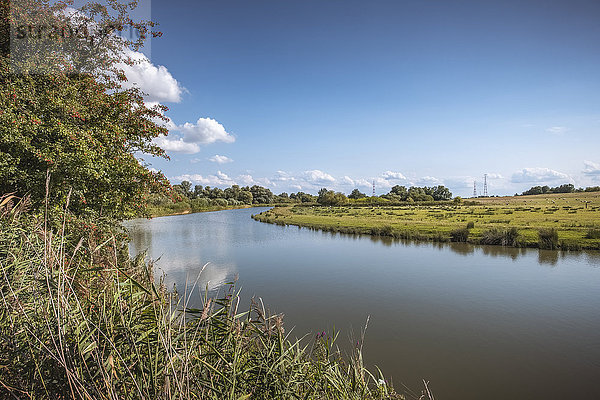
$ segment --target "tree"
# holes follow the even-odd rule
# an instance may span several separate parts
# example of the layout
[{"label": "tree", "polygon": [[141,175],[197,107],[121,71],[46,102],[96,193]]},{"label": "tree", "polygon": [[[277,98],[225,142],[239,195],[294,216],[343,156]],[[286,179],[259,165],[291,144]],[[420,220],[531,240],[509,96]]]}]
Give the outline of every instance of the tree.
[{"label": "tree", "polygon": [[433,188],[433,192],[431,195],[435,201],[442,201],[451,200],[452,198],[452,194],[449,189],[442,185],[438,185],[440,186],[436,186]]},{"label": "tree", "polygon": [[360,189],[354,189],[348,197],[350,199],[359,199],[367,197],[366,194],[363,193],[358,190]]},{"label": "tree", "polygon": [[337,193],[331,190],[327,190],[325,187],[318,191],[318,195],[317,202],[322,205],[332,206],[333,205],[341,205],[347,203],[348,199],[343,193],[337,192]]},{"label": "tree", "polygon": [[405,186],[396,185],[391,188],[390,194],[392,194],[400,197],[402,201],[403,200],[406,200],[408,196],[408,192]]},{"label": "tree", "polygon": [[253,196],[251,192],[250,191],[242,190],[241,190],[239,195],[237,199],[245,204],[252,204],[253,202]]},{"label": "tree", "polygon": [[191,191],[192,186],[191,182],[183,180],[180,185],[183,190],[184,195],[187,197],[192,197],[193,192]]},{"label": "tree", "polygon": [[[78,215],[89,217],[107,217],[114,220],[146,215],[146,201],[150,193],[167,193],[171,187],[162,173],[150,171],[135,155],[144,154],[161,157],[167,157],[164,151],[152,143],[152,139],[168,132],[159,122],[165,107],[148,108],[139,89],[124,89],[124,76],[117,63],[124,61],[125,48],[132,44],[108,35],[106,40],[89,43],[84,39],[66,48],[43,73],[33,68],[38,60],[36,54],[16,60],[9,53],[6,43],[2,42],[0,60],[0,193],[13,192],[20,196],[30,195],[34,208],[41,208],[46,202],[46,177],[50,177],[48,203],[50,210],[62,208],[69,202],[69,209]],[[50,6],[47,1],[26,2],[34,11],[17,9],[11,17],[15,23],[22,23],[41,14],[50,19],[59,19],[55,23],[67,25],[72,22],[62,17],[65,5]],[[90,12],[99,19],[98,24],[118,26],[129,25],[142,28],[152,24],[136,24],[129,20],[125,8],[117,12],[117,17],[110,17],[108,9],[99,6]],[[0,19],[6,22],[8,15],[7,2],[2,2]],[[19,73],[14,73],[15,63]],[[95,57],[90,57],[92,49]]]}]

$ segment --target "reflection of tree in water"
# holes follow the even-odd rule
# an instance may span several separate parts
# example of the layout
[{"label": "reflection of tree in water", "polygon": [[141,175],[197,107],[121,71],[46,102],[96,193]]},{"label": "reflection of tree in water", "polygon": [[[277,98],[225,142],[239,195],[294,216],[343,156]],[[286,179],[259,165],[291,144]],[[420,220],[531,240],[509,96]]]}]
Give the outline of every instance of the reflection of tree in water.
[{"label": "reflection of tree in water", "polygon": [[371,241],[377,243],[381,243],[387,247],[389,247],[397,241],[392,237],[388,236],[379,236],[371,235],[370,237]]},{"label": "reflection of tree in water", "polygon": [[538,253],[538,260],[539,264],[548,264],[554,266],[556,265],[559,259],[559,255],[560,255],[559,251],[553,250],[542,250],[540,249]]},{"label": "reflection of tree in water", "polygon": [[134,256],[142,252],[147,251],[147,255],[152,253],[152,242],[153,234],[151,230],[141,229],[134,225],[134,226],[128,228],[128,233],[130,240],[130,253]]},{"label": "reflection of tree in water", "polygon": [[481,246],[484,255],[495,257],[501,256],[506,257],[510,257],[513,261],[517,259],[520,255],[524,255],[527,250],[524,248],[520,248],[497,246],[493,246]]},{"label": "reflection of tree in water", "polygon": [[461,243],[453,242],[448,245],[448,248],[455,253],[464,256],[475,253],[475,246],[472,245],[467,243]]}]

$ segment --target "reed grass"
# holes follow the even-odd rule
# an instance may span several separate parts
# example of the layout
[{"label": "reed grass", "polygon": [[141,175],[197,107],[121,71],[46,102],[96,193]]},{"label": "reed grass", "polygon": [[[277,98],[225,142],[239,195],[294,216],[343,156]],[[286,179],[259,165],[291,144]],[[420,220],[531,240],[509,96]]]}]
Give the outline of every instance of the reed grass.
[{"label": "reed grass", "polygon": [[[282,315],[268,315],[261,300],[252,302],[246,311],[239,311],[240,296],[232,283],[222,295],[210,298],[205,294],[199,308],[190,308],[189,296],[169,292],[153,278],[151,263],[145,262],[142,254],[132,260],[114,235],[99,243],[85,237],[75,241],[66,218],[58,231],[49,229],[47,218],[25,212],[27,203],[5,195],[0,200],[0,398],[61,399],[394,399],[406,398],[388,385],[381,371],[371,372],[363,365],[362,345],[357,345],[350,354],[342,354],[335,343],[336,336],[323,334],[298,340],[285,333]],[[430,398],[426,386],[422,398]]]}]

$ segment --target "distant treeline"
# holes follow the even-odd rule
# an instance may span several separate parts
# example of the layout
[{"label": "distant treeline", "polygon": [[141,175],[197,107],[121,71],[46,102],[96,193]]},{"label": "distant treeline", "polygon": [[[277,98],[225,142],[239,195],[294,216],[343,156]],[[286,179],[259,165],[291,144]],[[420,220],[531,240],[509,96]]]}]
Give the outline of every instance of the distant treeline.
[{"label": "distant treeline", "polygon": [[[538,195],[542,194],[565,193],[588,192],[595,192],[600,191],[600,186],[589,187],[585,188],[577,188],[572,184],[565,184],[552,188],[548,186],[535,186],[524,192],[520,195]],[[515,196],[519,196],[516,193]]]},{"label": "distant treeline", "polygon": [[275,195],[270,189],[257,185],[241,187],[237,184],[225,189],[214,187],[198,185],[194,186],[188,180],[173,186],[176,195],[173,199],[163,195],[154,195],[149,200],[149,206],[156,210],[155,214],[178,213],[188,211],[194,212],[217,207],[234,207],[248,205],[258,205],[296,203],[308,203],[325,205],[362,204],[384,204],[447,201],[452,199],[452,194],[445,186],[423,187],[408,187],[396,185],[392,187],[389,193],[379,196],[370,197],[356,188],[348,195],[323,188],[319,191],[317,196],[301,191],[289,194],[285,192]]}]

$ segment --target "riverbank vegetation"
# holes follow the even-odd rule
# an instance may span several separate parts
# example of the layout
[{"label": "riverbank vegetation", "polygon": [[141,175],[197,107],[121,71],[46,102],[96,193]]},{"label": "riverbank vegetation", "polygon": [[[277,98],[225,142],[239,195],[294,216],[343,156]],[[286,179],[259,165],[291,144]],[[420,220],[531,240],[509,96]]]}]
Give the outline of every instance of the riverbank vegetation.
[{"label": "riverbank vegetation", "polygon": [[62,230],[50,230],[47,219],[28,210],[29,202],[5,195],[0,201],[0,397],[41,399],[54,398],[89,399],[298,399],[400,399],[379,371],[372,373],[363,366],[362,337],[349,354],[342,355],[335,343],[335,336],[324,333],[296,340],[287,333],[281,315],[269,315],[261,301],[255,302],[244,309],[233,286],[214,298],[204,297],[200,308],[188,308],[189,297],[176,295],[155,284],[151,264],[145,263],[143,254],[132,260],[127,254],[126,245],[116,237],[93,229],[85,233],[74,228],[68,221],[69,210],[62,215]]},{"label": "riverbank vegetation", "polygon": [[407,239],[439,241],[452,241],[522,247],[535,247],[557,249],[600,249],[600,192],[589,191],[585,192],[536,196],[500,197],[478,198],[468,202],[451,202],[432,204],[409,204],[397,206],[381,205],[354,205],[326,207],[318,206],[296,206],[278,207],[254,216],[255,220],[282,225],[294,225],[342,233],[379,235]]}]

